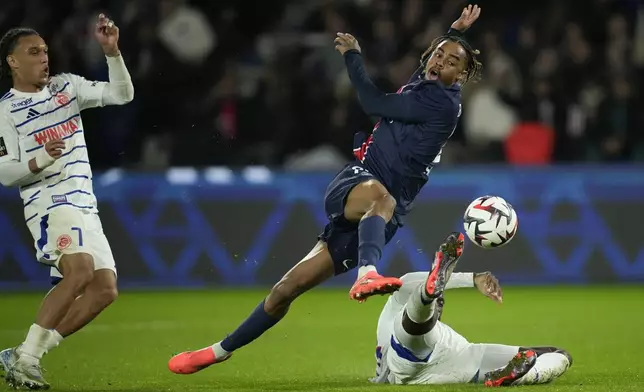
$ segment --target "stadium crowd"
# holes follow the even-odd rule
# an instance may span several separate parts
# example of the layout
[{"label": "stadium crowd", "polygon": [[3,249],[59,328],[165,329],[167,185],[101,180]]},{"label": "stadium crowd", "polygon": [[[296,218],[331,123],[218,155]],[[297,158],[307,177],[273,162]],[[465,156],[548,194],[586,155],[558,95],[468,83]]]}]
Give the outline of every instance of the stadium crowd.
[{"label": "stadium crowd", "polygon": [[[121,48],[135,83],[135,100],[129,105],[84,113],[91,158],[96,169],[120,165],[143,168],[189,165],[265,165],[300,170],[336,168],[350,158],[354,131],[370,131],[375,121],[362,113],[346,74],[342,57],[333,48],[335,32],[349,32],[358,37],[373,80],[385,91],[395,92],[419,65],[420,56],[432,39],[445,31],[466,3],[461,0],[192,0],[6,0],[0,3],[0,26],[2,31],[20,25],[36,28],[49,44],[52,71],[76,73],[90,79],[107,79],[107,66],[91,34],[97,13],[104,12],[118,23],[121,33]],[[485,0],[478,25],[467,33],[469,39],[480,51],[485,73],[480,81],[465,86],[463,116],[443,156],[443,162],[456,163],[618,161],[644,161],[644,101],[638,91],[644,91],[644,2],[637,0],[527,0],[516,3],[500,0]]]}]

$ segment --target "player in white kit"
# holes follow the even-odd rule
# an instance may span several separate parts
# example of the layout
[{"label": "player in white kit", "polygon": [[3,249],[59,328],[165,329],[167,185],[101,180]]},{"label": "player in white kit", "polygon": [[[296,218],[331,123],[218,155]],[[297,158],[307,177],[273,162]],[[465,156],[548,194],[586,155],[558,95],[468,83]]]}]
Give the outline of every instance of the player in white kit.
[{"label": "player in white kit", "polygon": [[0,99],[0,182],[5,186],[18,186],[24,203],[25,221],[34,239],[38,261],[51,267],[52,277],[58,278],[58,282],[45,298],[24,342],[17,347],[0,351],[0,370],[5,372],[6,381],[15,388],[46,389],[50,386],[42,375],[40,360],[45,353],[56,346],[66,337],[82,328],[114,301],[117,295],[116,268],[110,247],[102,229],[92,185],[92,171],[89,163],[81,111],[88,108],[125,104],[133,100],[134,90],[131,79],[118,47],[119,30],[112,21],[101,14],[98,19],[95,35],[104,52],[109,69],[109,82],[89,81],[74,74],[60,74],[49,78],[48,47],[38,33],[30,29],[16,28],[7,32],[0,42],[0,77],[12,80],[13,88]]},{"label": "player in white kit", "polygon": [[572,358],[566,351],[551,347],[523,347],[494,344],[479,344],[471,343],[447,325],[439,321],[444,303],[443,292],[447,289],[463,287],[476,287],[485,295],[498,302],[502,302],[502,293],[496,278],[488,272],[479,274],[467,273],[451,273],[462,253],[464,235],[452,232],[438,251],[431,271],[410,273],[402,277],[403,287],[390,297],[382,310],[378,323],[376,357],[376,376],[370,380],[376,383],[405,384],[423,384],[482,383],[490,387],[547,383],[562,375],[572,365]]}]

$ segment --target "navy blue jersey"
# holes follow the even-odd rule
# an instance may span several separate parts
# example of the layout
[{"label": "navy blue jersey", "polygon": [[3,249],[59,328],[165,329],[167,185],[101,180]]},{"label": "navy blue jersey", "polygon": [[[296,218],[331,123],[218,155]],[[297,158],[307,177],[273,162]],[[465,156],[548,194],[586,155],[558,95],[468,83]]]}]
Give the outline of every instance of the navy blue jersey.
[{"label": "navy blue jersey", "polygon": [[354,155],[387,189],[397,202],[396,213],[403,215],[407,214],[411,208],[415,198],[427,181],[429,173],[433,166],[439,162],[442,149],[454,131],[461,113],[461,94],[459,86],[446,87],[439,81],[430,81],[425,79],[421,70],[416,71],[407,84],[403,86],[394,94],[383,93],[372,82],[366,73],[361,55],[356,51],[347,51],[345,55],[345,63],[352,83],[357,93],[358,99],[367,115],[381,117],[369,137],[364,134],[357,134],[354,149]]}]

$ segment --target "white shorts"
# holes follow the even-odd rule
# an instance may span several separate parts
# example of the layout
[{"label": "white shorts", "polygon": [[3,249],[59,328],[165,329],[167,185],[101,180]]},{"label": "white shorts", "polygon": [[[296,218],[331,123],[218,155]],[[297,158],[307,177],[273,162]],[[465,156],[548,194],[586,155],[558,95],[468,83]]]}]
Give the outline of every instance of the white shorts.
[{"label": "white shorts", "polygon": [[51,276],[61,278],[62,276],[58,267],[61,256],[66,254],[87,253],[93,257],[95,270],[105,269],[112,270],[116,275],[116,267],[110,246],[104,234],[101,222],[98,214],[86,212],[72,207],[61,206],[52,210],[28,227],[34,239],[38,261],[51,266]]},{"label": "white shorts", "polygon": [[393,384],[446,384],[476,382],[483,354],[482,348],[478,345],[470,343],[463,337],[445,324],[439,322],[430,333],[435,336],[436,343],[428,358],[417,359],[412,352],[399,343],[394,335],[385,359],[389,370],[389,382]]},{"label": "white shorts", "polygon": [[403,347],[393,335],[392,344],[388,349],[385,358],[389,372],[388,381],[392,384],[452,384],[475,383],[482,382],[486,373],[506,365],[518,351],[519,347],[493,344],[483,344],[471,343],[447,325],[439,322],[430,333],[435,344],[429,358],[417,359],[411,351]]}]

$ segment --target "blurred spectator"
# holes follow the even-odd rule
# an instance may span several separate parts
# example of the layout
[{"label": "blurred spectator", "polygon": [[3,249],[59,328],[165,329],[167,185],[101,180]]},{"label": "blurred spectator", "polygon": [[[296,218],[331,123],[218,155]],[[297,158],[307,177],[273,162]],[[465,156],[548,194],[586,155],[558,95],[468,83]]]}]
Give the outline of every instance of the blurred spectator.
[{"label": "blurred spectator", "polygon": [[[97,168],[118,165],[161,167],[169,165],[271,165],[297,169],[334,168],[351,158],[353,132],[370,130],[376,120],[363,114],[346,74],[342,57],[332,47],[335,32],[351,32],[359,39],[370,76],[386,92],[395,92],[419,65],[420,53],[456,19],[466,0],[218,0],[6,0],[0,3],[0,27],[4,30],[23,24],[40,30],[50,45],[53,70],[77,73],[88,78],[107,79],[107,70],[100,49],[93,40],[92,27],[97,13],[106,12],[121,28],[121,47],[136,87],[134,103],[100,112],[89,111],[84,117],[91,157]],[[615,161],[644,160],[644,100],[638,92],[644,89],[644,2],[633,0],[527,0],[518,5],[499,0],[485,0],[482,18],[466,36],[480,50],[485,72],[481,83],[468,85],[464,91],[463,116],[445,152],[443,163],[505,161],[509,135],[514,135],[519,124],[534,124],[534,129],[548,129],[554,137],[551,157],[540,161]]]},{"label": "blurred spectator", "polygon": [[589,158],[593,160],[610,161],[622,161],[630,159],[631,148],[636,140],[638,132],[630,130],[637,130],[637,104],[629,81],[621,76],[616,76],[611,84],[609,93],[601,103],[599,107],[595,122],[591,128],[589,150]]}]

